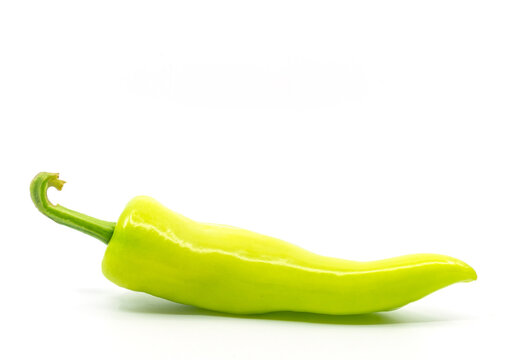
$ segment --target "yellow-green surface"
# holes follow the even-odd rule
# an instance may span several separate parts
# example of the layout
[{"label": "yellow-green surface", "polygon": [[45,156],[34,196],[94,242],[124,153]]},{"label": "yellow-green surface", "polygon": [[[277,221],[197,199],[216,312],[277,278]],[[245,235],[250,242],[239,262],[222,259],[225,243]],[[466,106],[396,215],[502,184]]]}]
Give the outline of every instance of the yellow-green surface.
[{"label": "yellow-green surface", "polygon": [[356,314],[396,309],[453,283],[475,280],[477,276],[474,270],[462,261],[447,256],[432,254],[417,254],[370,262],[356,262],[317,255],[281,240],[233,227],[200,223],[189,219],[168,209],[150,197],[136,197],[127,206],[119,218],[103,259],[102,269],[105,276],[118,285],[132,290],[144,292],[177,302],[223,312],[250,314],[284,310],[330,314]]}]

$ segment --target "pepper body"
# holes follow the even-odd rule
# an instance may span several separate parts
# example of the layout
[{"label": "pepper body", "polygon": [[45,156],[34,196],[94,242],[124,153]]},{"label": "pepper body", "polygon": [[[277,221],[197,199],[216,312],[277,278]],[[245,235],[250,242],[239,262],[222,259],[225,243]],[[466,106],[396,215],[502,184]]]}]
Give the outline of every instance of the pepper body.
[{"label": "pepper body", "polygon": [[150,197],[137,197],[130,201],[118,220],[104,256],[102,267],[104,275],[117,285],[177,302],[217,311],[242,314],[253,314],[277,311],[293,311],[329,314],[357,314],[396,309],[453,283],[475,280],[477,276],[474,270],[462,261],[447,256],[432,254],[420,254],[403,256],[379,261],[361,262],[344,260],[318,255],[281,240],[234,227],[196,222],[168,209]]}]

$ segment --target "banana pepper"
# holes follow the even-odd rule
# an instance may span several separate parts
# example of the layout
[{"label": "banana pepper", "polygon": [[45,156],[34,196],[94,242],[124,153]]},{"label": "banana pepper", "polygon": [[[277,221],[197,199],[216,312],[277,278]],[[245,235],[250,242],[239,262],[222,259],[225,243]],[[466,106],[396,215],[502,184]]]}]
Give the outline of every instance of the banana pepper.
[{"label": "banana pepper", "polygon": [[116,223],[104,221],[50,203],[47,197],[47,188],[54,187],[60,191],[64,183],[56,173],[38,173],[31,183],[31,197],[37,208],[52,220],[98,238],[107,245],[102,265],[103,274],[114,283],[122,287],[173,301],[216,311],[240,314],[254,314],[278,311],[308,312],[326,314],[359,314],[396,309],[454,283],[471,281],[477,278],[476,272],[467,264],[452,257],[434,254],[415,254],[374,261],[351,261],[318,255],[282,240],[234,227],[197,222],[168,209],[154,199],[144,196],[135,197],[127,205]]}]

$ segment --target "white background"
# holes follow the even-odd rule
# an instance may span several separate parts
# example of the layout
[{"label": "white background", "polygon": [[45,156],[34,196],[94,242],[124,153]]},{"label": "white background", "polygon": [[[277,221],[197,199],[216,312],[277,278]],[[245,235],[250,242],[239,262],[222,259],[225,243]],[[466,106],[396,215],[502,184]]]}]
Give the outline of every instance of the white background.
[{"label": "white background", "polygon": [[[1,189],[1,298],[2,358],[107,359],[289,359],[308,358],[356,359],[509,358],[511,199],[511,6],[509,1],[192,1],[98,1],[81,2],[59,1],[2,1],[0,5],[0,123]],[[50,191],[51,201],[114,222],[128,200],[135,195],[151,195],[175,211],[197,220],[230,224],[279,237],[321,254],[356,260],[371,260],[411,253],[432,252],[456,256],[474,267],[480,278],[474,283],[456,284],[394,312],[350,317],[280,314],[255,317],[234,317],[183,306],[120,288],[103,278],[100,265],[105,246],[93,238],[58,225],[38,213],[30,201],[28,185],[38,171],[59,172],[67,183],[62,192]]]}]

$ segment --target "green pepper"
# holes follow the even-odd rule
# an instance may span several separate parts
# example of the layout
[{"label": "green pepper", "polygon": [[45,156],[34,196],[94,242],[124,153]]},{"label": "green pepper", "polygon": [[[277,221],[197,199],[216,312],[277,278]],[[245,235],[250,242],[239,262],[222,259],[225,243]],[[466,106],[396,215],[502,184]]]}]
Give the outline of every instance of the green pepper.
[{"label": "green pepper", "polygon": [[330,314],[358,314],[396,309],[454,283],[471,281],[477,278],[475,271],[462,261],[444,255],[428,254],[407,255],[378,261],[359,262],[318,255],[281,240],[234,227],[196,222],[165,207],[152,198],[144,196],[136,197],[129,202],[116,223],[99,220],[51,203],[47,200],[47,188],[54,187],[60,191],[64,183],[56,173],[38,173],[31,183],[31,194],[33,202],[42,213],[57,222],[98,238],[107,245],[102,265],[103,274],[114,283],[125,288],[146,293],[176,302],[222,312],[241,314],[254,314],[278,311],[291,311]]}]

